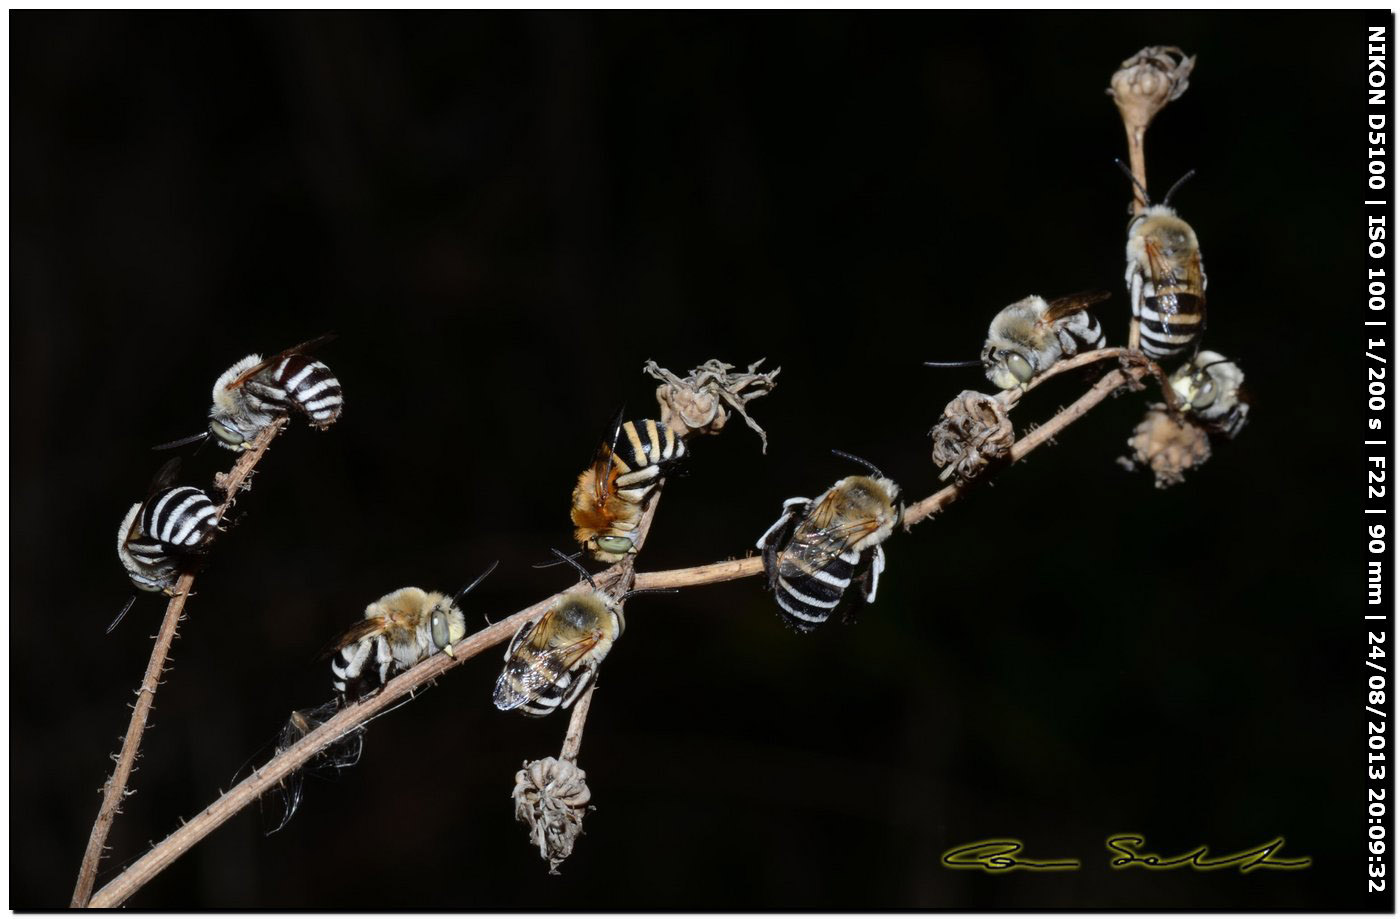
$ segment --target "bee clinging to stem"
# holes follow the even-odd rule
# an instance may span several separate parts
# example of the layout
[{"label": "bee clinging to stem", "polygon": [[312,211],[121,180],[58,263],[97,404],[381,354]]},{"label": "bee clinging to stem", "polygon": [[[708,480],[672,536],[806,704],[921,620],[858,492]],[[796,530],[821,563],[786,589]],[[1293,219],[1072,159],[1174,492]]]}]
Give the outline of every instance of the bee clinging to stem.
[{"label": "bee clinging to stem", "polygon": [[798,632],[809,632],[828,619],[841,605],[847,588],[856,583],[866,603],[873,603],[885,560],[882,545],[902,517],[903,507],[896,503],[900,489],[877,468],[863,460],[835,450],[835,454],[867,466],[873,474],[844,477],[814,500],[800,497],[785,500],[783,516],[756,542],[762,552],[766,574],[785,622]]},{"label": "bee clinging to stem", "polygon": [[1126,250],[1127,264],[1125,278],[1130,296],[1133,316],[1139,323],[1141,349],[1148,357],[1160,362],[1195,350],[1206,327],[1206,278],[1198,239],[1194,230],[1169,204],[1172,196],[1195,172],[1190,171],[1174,184],[1160,204],[1152,205],[1146,191],[1119,159],[1118,164],[1132,181],[1148,206],[1130,220]]},{"label": "bee clinging to stem", "polygon": [[1099,323],[1089,311],[1089,307],[1110,297],[1108,291],[1086,291],[1047,301],[1039,296],[1031,295],[1002,309],[991,322],[980,362],[926,362],[927,366],[941,367],[982,365],[991,383],[1004,390],[1023,389],[1057,362],[1082,352],[1104,348],[1105,338]]},{"label": "bee clinging to stem", "polygon": [[1243,429],[1249,410],[1248,398],[1242,391],[1244,375],[1236,363],[1213,351],[1205,350],[1197,353],[1194,358],[1181,366],[1170,376],[1170,385],[1179,398],[1183,411],[1195,417],[1209,430],[1232,439]]},{"label": "bee clinging to stem", "polygon": [[617,599],[598,587],[586,570],[573,559],[555,550],[556,556],[578,569],[590,589],[570,592],[559,597],[542,615],[523,624],[509,643],[504,657],[506,664],[494,687],[494,704],[503,711],[518,710],[529,716],[545,716],[556,710],[569,708],[596,676],[598,668],[624,630],[623,602],[635,594],[654,591],[631,591]]},{"label": "bee clinging to stem", "polygon": [[323,431],[338,419],[343,405],[341,384],[325,364],[310,357],[309,352],[333,338],[334,334],[327,334],[294,346],[268,358],[253,353],[235,363],[216,379],[212,392],[212,404],[207,432],[160,445],[157,449],[177,447],[212,436],[220,445],[232,450],[245,450],[265,427],[295,411],[305,416],[313,428]]},{"label": "bee clinging to stem", "polygon": [[667,471],[686,454],[684,442],[669,426],[651,419],[623,422],[619,415],[610,442],[601,445],[591,465],[580,474],[572,498],[571,518],[575,526],[575,540],[599,562],[615,563],[636,551],[635,534],[647,502]]},{"label": "bee clinging to stem", "polygon": [[[155,477],[145,499],[133,505],[125,516],[119,528],[117,546],[118,556],[133,585],[142,591],[170,593],[180,574],[196,565],[205,553],[218,519],[217,503],[207,492],[197,487],[172,485],[181,464],[177,456],[164,464]],[[107,629],[109,633],[115,628],[132,604],[128,604]]]},{"label": "bee clinging to stem", "polygon": [[338,639],[332,663],[335,690],[349,700],[357,699],[381,687],[393,674],[408,669],[440,650],[452,656],[452,645],[466,635],[466,619],[459,606],[460,600],[494,570],[497,564],[493,562],[477,579],[453,597],[412,587],[399,589],[368,605],[363,620]]}]

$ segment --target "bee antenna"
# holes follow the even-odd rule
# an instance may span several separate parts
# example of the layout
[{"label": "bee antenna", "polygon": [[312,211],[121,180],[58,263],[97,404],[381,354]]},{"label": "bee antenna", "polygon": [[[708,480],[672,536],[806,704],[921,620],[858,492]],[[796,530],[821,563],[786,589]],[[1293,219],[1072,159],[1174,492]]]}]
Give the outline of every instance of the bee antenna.
[{"label": "bee antenna", "polygon": [[567,561],[576,559],[583,553],[580,551],[567,556],[564,561],[557,560],[533,565],[531,567],[535,569],[543,569],[563,564]]},{"label": "bee antenna", "polygon": [[874,473],[877,477],[884,478],[883,472],[873,464],[864,459],[842,451],[833,449],[831,452],[836,455],[855,462],[866,467]]},{"label": "bee antenna", "polygon": [[1221,359],[1199,366],[1198,370],[1204,370],[1210,367],[1225,364],[1239,364],[1237,360],[1226,358]]},{"label": "bee antenna", "polygon": [[179,448],[198,441],[206,441],[210,435],[207,430],[200,433],[161,444],[152,447],[151,450],[156,451],[160,451]]},{"label": "bee antenna", "polygon": [[597,585],[590,573],[580,564],[576,561],[577,555],[568,555],[557,549],[550,549],[562,562],[572,565],[581,575],[593,589],[597,590]]},{"label": "bee antenna", "polygon": [[137,598],[137,594],[133,594],[121,611],[106,629],[106,634],[111,634],[134,604]]},{"label": "bee antenna", "polygon": [[925,361],[923,366],[939,368],[955,368],[981,366],[983,362],[980,360],[970,360],[968,361],[947,361],[943,362],[931,361]]},{"label": "bee antenna", "polygon": [[1141,194],[1145,205],[1151,206],[1151,200],[1146,189],[1133,174],[1127,165],[1119,158],[1115,157],[1114,161]]},{"label": "bee antenna", "polygon": [[457,605],[462,598],[477,586],[488,576],[495,570],[499,563],[497,560],[492,562],[484,572],[475,579],[472,583],[465,587],[456,594],[453,599],[453,604]]},{"label": "bee antenna", "polygon": [[674,594],[680,591],[676,588],[645,588],[643,589],[635,589],[627,591],[619,600],[619,602],[624,602],[634,596],[641,594],[655,594],[659,593]]},{"label": "bee antenna", "polygon": [[1176,191],[1189,179],[1193,177],[1196,173],[1196,169],[1192,169],[1187,172],[1171,187],[1162,200],[1162,205],[1168,205]]}]

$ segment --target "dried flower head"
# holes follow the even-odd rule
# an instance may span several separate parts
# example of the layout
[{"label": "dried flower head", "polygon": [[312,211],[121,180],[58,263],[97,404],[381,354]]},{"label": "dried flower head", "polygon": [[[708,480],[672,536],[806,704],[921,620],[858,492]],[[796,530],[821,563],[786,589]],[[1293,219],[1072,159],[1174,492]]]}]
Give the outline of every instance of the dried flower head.
[{"label": "dried flower head", "polygon": [[1188,87],[1188,79],[1196,60],[1194,56],[1186,56],[1181,49],[1173,46],[1148,46],[1124,62],[1112,77],[1107,93],[1113,97],[1125,124],[1131,129],[1135,128],[1145,130],[1155,116],[1167,103],[1180,97]]},{"label": "dried flower head", "polygon": [[943,469],[939,479],[945,480],[954,475],[965,481],[978,476],[988,464],[1006,456],[1015,439],[1014,431],[1003,404],[995,397],[973,391],[963,391],[945,407],[943,419],[930,432],[933,438],[932,460]]},{"label": "dried flower head", "polygon": [[749,366],[746,372],[732,373],[734,366],[713,359],[692,370],[689,376],[683,379],[649,359],[643,370],[663,383],[656,389],[662,422],[685,436],[694,433],[714,434],[719,432],[728,420],[728,407],[736,411],[761,438],[766,454],[766,432],[746,413],[745,404],[771,391],[776,386],[774,379],[782,368],[759,374],[760,359]]},{"label": "dried flower head", "polygon": [[572,852],[576,839],[583,831],[583,818],[589,807],[590,795],[584,771],[567,759],[548,758],[524,763],[524,768],[517,772],[513,794],[516,819],[528,827],[532,844],[538,846],[541,858],[550,862],[550,874],[559,874],[557,868]]},{"label": "dried flower head", "polygon": [[1211,457],[1211,451],[1208,432],[1199,424],[1185,416],[1170,412],[1161,404],[1152,404],[1128,441],[1133,453],[1132,457],[1119,457],[1119,463],[1126,469],[1148,468],[1154,473],[1156,487],[1162,489],[1183,482],[1185,470],[1202,465]]}]

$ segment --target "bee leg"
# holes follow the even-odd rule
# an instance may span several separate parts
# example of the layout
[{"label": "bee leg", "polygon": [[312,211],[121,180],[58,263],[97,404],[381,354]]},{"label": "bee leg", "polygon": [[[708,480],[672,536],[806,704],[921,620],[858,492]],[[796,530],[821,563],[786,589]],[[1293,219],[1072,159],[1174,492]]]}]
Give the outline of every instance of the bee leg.
[{"label": "bee leg", "polygon": [[866,603],[873,603],[876,597],[879,577],[885,566],[885,558],[882,546],[877,546],[874,551],[870,572],[869,587],[865,597]]}]

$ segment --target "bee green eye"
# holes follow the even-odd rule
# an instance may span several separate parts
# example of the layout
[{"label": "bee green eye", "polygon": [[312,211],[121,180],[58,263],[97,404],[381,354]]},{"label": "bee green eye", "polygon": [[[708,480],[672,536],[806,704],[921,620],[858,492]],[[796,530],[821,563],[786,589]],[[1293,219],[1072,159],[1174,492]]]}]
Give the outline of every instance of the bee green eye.
[{"label": "bee green eye", "polygon": [[210,432],[220,440],[227,444],[235,446],[240,446],[245,442],[245,438],[240,434],[233,431],[218,421],[211,421],[209,427]]},{"label": "bee green eye", "polygon": [[625,554],[630,552],[633,546],[631,538],[616,536],[605,536],[597,539],[598,548],[605,552],[616,554]]},{"label": "bee green eye", "polygon": [[1217,393],[1215,383],[1209,380],[1202,384],[1198,389],[1191,401],[1192,407],[1199,410],[1207,407],[1215,401]]},{"label": "bee green eye", "polygon": [[1006,364],[1011,373],[1023,384],[1029,382],[1034,374],[1032,367],[1020,354],[1011,353],[1006,356]]},{"label": "bee green eye", "polygon": [[446,617],[440,612],[433,612],[430,627],[432,641],[435,648],[440,649],[447,646],[450,640],[449,627]]}]

